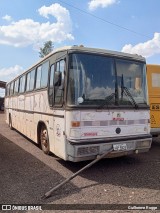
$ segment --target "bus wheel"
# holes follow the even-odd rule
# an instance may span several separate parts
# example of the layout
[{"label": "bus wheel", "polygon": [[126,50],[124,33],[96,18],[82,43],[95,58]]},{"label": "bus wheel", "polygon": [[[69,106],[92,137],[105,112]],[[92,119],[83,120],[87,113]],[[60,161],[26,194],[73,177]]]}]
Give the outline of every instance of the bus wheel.
[{"label": "bus wheel", "polygon": [[41,126],[40,135],[40,139],[41,147],[43,151],[45,154],[49,154],[50,150],[49,152],[49,144],[48,133],[47,129],[45,125],[43,125]]},{"label": "bus wheel", "polygon": [[12,131],[13,130],[12,121],[11,115],[9,115],[9,127]]}]

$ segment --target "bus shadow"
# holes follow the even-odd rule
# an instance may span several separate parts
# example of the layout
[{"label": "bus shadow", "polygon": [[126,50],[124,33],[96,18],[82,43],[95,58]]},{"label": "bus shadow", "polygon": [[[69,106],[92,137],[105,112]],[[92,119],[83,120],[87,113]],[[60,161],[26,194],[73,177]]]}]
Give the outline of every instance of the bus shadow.
[{"label": "bus shadow", "polygon": [[[93,185],[106,184],[110,184],[116,186],[131,188],[144,188],[153,189],[157,190],[159,186],[160,168],[160,143],[153,143],[151,148],[149,152],[136,155],[114,158],[103,159],[92,166],[83,172],[78,175],[88,180],[94,181],[97,183]],[[70,170],[74,173],[76,172],[84,166],[90,162],[80,162],[76,163],[70,162],[66,162],[59,160],[60,163],[65,167]],[[81,190],[86,187],[80,187]],[[92,186],[86,186],[91,188]]]},{"label": "bus shadow", "polygon": [[[64,180],[64,178],[56,171],[52,169],[32,155],[21,148],[0,134],[0,146],[1,144],[0,153],[0,169],[1,173],[0,178],[0,203],[5,204],[13,203],[18,204],[41,204],[46,203],[46,200],[42,200],[41,197],[50,189],[53,184],[55,185]],[[65,197],[75,191],[80,191],[77,187],[70,182],[66,187],[73,189],[69,192],[67,191],[64,185],[63,189],[59,190],[58,196],[55,195],[52,199],[52,201],[61,198]]]}]

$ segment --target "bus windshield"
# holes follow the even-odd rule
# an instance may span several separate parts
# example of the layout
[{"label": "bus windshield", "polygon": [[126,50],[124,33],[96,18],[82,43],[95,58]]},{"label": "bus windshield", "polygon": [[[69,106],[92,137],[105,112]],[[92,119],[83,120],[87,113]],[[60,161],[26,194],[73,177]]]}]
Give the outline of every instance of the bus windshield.
[{"label": "bus windshield", "polygon": [[[100,55],[83,53],[78,53],[74,54],[70,54],[69,59],[69,74],[67,102],[69,106],[87,106],[91,105],[102,106],[100,105],[112,107],[125,106],[133,107],[135,104],[139,107],[143,106],[147,106],[146,82],[145,67],[145,63],[141,62],[134,61],[127,59],[122,59]],[[107,98],[111,96],[113,98]]]}]

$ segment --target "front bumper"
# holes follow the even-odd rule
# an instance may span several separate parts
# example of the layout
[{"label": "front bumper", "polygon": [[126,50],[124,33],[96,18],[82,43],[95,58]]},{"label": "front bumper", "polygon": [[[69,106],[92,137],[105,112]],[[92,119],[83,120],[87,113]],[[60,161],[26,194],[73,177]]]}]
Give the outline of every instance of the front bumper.
[{"label": "front bumper", "polygon": [[106,151],[112,148],[114,149],[113,145],[118,145],[125,144],[126,149],[124,150],[114,150],[105,157],[107,158],[116,157],[137,153],[146,152],[150,149],[152,141],[152,139],[151,135],[147,135],[140,138],[134,137],[114,138],[110,140],[94,140],[93,142],[93,139],[89,141],[76,141],[78,142],[72,141],[67,141],[67,156],[68,154],[67,160],[75,162],[95,159],[97,155],[101,155],[102,154]]}]

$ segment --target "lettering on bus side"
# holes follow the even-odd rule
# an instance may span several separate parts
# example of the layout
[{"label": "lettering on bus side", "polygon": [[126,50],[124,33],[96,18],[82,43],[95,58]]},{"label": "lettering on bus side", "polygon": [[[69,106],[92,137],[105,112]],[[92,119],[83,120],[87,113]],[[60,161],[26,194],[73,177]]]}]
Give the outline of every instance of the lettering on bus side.
[{"label": "lettering on bus side", "polygon": [[156,124],[155,117],[154,119],[154,115],[151,115],[151,124]]},{"label": "lettering on bus side", "polygon": [[88,137],[93,136],[91,137],[96,136],[99,134],[96,132],[87,132],[83,134],[84,136]]},{"label": "lettering on bus side", "polygon": [[151,104],[150,109],[150,110],[155,111],[153,110],[157,111],[158,110],[159,112],[160,108],[160,104]]},{"label": "lettering on bus side", "polygon": [[61,128],[59,124],[57,124],[56,127],[56,135],[57,137],[61,137]]}]

